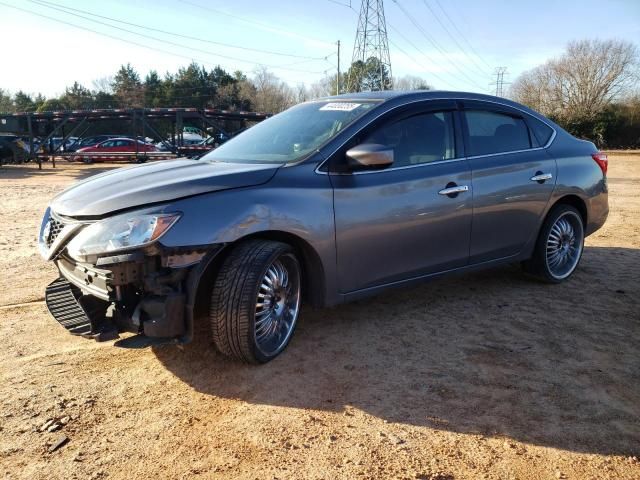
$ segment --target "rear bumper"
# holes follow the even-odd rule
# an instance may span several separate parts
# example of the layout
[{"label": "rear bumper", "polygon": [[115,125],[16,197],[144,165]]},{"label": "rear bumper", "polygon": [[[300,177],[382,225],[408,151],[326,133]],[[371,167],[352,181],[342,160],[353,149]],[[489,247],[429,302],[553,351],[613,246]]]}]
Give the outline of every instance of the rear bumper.
[{"label": "rear bumper", "polygon": [[600,229],[605,223],[608,217],[609,212],[608,195],[606,187],[606,180],[604,180],[604,191],[596,195],[589,199],[587,219],[587,224],[585,234],[590,235]]}]

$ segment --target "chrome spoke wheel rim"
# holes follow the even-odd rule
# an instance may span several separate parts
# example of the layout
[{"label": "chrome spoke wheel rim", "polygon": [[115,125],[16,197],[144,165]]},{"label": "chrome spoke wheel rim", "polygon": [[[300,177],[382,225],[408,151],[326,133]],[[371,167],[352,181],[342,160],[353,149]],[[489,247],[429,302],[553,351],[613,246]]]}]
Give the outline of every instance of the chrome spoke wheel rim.
[{"label": "chrome spoke wheel rim", "polygon": [[547,238],[546,247],[546,261],[548,269],[552,276],[557,279],[562,279],[568,277],[575,269],[580,259],[583,247],[584,234],[581,219],[573,212],[566,212],[555,221],[550,230]]},{"label": "chrome spoke wheel rim", "polygon": [[300,268],[295,256],[291,254],[284,254],[271,263],[264,274],[259,284],[255,308],[254,331],[256,346],[264,356],[271,356],[277,354],[287,343],[295,327],[300,305]]}]

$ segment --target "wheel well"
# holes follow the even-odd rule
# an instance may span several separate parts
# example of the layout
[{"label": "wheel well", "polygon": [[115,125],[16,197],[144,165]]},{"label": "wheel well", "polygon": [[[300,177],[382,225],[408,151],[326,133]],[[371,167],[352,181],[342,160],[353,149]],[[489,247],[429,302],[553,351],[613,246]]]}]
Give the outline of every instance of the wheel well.
[{"label": "wheel well", "polygon": [[298,257],[302,263],[303,277],[303,298],[311,304],[315,306],[320,306],[324,303],[325,293],[324,269],[319,256],[313,247],[307,242],[301,238],[291,233],[279,231],[264,231],[241,238],[235,243],[249,239],[261,239],[277,241],[288,244],[294,248]]},{"label": "wheel well", "polygon": [[319,256],[310,244],[298,236],[286,232],[276,231],[265,231],[246,236],[226,245],[222,250],[215,255],[200,278],[197,288],[194,305],[194,310],[199,314],[205,314],[208,307],[210,291],[216,276],[222,264],[228,255],[237,244],[249,239],[260,239],[277,241],[288,244],[293,247],[302,264],[303,276],[303,299],[307,301],[314,306],[322,306],[325,298],[325,289],[324,270]]},{"label": "wheel well", "polygon": [[577,209],[581,216],[584,223],[585,229],[587,224],[588,217],[586,204],[581,198],[575,195],[567,195],[561,198],[553,205],[564,204],[569,205]]}]

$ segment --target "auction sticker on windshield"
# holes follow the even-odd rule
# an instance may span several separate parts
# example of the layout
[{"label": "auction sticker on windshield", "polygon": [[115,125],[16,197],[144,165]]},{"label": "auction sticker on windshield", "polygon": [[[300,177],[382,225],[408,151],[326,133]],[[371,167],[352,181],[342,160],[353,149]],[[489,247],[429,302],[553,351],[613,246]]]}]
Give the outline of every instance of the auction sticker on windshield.
[{"label": "auction sticker on windshield", "polygon": [[361,104],[357,103],[337,102],[332,102],[334,103],[329,103],[325,105],[319,109],[324,111],[328,110],[339,111],[351,111],[359,107]]}]

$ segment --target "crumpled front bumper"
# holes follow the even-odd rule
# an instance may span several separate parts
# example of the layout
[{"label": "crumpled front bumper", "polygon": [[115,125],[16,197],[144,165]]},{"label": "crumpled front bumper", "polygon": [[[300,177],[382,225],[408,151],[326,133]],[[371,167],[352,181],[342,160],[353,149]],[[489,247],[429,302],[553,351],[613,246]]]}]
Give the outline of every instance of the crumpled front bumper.
[{"label": "crumpled front bumper", "polygon": [[101,341],[119,338],[119,333],[128,332],[144,335],[153,338],[170,339],[175,342],[189,341],[185,318],[186,295],[180,287],[187,271],[172,271],[170,275],[157,275],[152,277],[155,283],[144,277],[145,263],[131,261],[107,267],[76,263],[63,255],[54,260],[61,276],[46,288],[45,298],[50,314],[71,333]]}]

